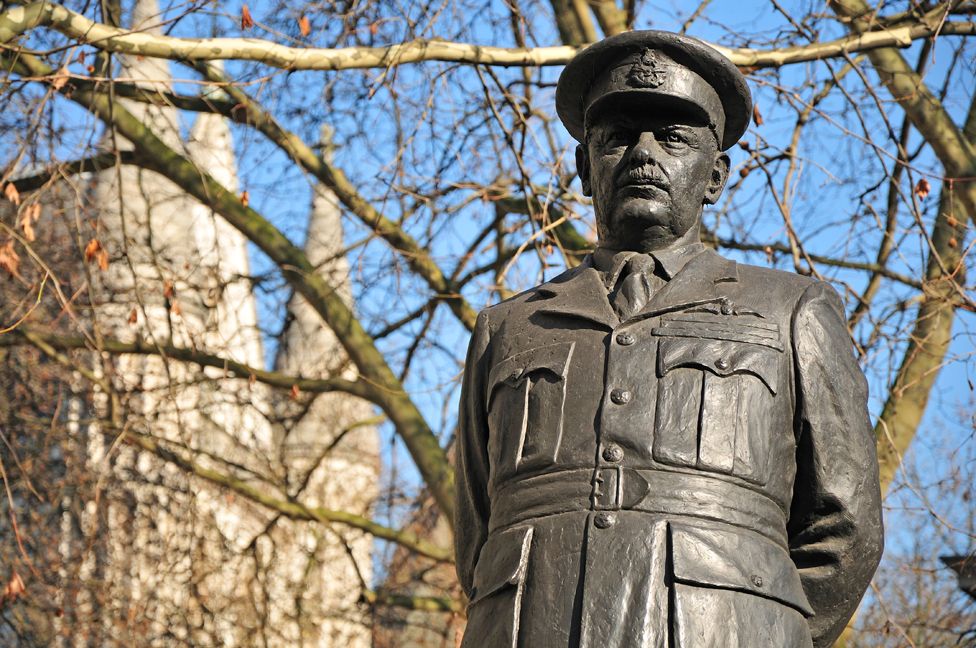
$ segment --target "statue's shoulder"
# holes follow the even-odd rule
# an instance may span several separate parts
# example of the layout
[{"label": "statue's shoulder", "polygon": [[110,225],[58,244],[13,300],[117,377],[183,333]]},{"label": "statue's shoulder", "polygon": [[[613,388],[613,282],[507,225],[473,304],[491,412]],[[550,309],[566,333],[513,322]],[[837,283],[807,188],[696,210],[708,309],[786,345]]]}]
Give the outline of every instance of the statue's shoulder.
[{"label": "statue's shoulder", "polygon": [[743,263],[737,263],[738,278],[744,290],[772,290],[782,296],[791,295],[798,297],[813,284],[824,283],[817,279],[790,271],[777,269]]},{"label": "statue's shoulder", "polygon": [[738,292],[740,299],[761,305],[768,313],[779,313],[785,317],[793,317],[804,304],[818,303],[825,299],[838,311],[843,312],[843,301],[834,286],[827,281],[814,277],[799,274],[795,272],[745,264],[737,264],[738,274]]},{"label": "statue's shoulder", "polygon": [[497,303],[483,309],[482,316],[498,321],[520,316],[528,317],[540,307],[538,303],[547,299],[557,293],[567,284],[572,282],[581,273],[590,266],[588,260],[584,263],[572,268],[567,269],[547,281],[525,290]]}]

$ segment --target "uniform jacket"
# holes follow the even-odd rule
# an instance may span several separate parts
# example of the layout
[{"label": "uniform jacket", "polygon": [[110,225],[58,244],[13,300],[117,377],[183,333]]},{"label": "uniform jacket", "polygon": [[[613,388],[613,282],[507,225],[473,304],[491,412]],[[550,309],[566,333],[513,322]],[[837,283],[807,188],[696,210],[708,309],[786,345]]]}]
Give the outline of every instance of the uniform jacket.
[{"label": "uniform jacket", "polygon": [[760,646],[829,646],[853,613],[881,557],[882,529],[875,443],[866,407],[867,384],[853,357],[841,303],[831,286],[807,277],[735,263],[697,245],[677,260],[664,254],[657,261],[673,273],[638,315],[621,323],[609,303],[603,276],[590,259],[550,281],[480,313],[466,360],[458,436],[457,571],[470,602],[464,647],[601,648]]}]

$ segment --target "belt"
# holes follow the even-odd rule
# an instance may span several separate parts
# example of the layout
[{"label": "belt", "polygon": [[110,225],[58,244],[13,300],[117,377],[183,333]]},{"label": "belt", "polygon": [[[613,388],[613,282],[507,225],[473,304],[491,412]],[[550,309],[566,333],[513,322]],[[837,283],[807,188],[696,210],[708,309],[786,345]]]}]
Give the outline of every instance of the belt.
[{"label": "belt", "polygon": [[639,469],[619,467],[589,468],[563,470],[506,482],[491,497],[489,532],[533,519],[563,513],[615,510],[697,518],[730,524],[758,532],[784,547],[788,546],[786,532],[786,513],[778,503],[763,493],[714,476],[657,469]]}]

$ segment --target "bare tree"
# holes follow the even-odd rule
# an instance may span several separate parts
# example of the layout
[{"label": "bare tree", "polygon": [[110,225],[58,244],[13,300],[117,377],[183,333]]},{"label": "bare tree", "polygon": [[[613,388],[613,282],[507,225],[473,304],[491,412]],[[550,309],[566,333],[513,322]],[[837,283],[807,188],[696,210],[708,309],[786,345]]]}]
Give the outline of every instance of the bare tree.
[{"label": "bare tree", "polygon": [[[850,330],[871,383],[882,480],[894,517],[915,506],[928,513],[889,529],[889,547],[919,547],[892,552],[848,642],[859,645],[927,645],[925,626],[961,638],[967,613],[945,616],[948,591],[921,585],[953,583],[932,561],[935,543],[971,551],[972,529],[957,512],[968,508],[960,458],[972,455],[972,426],[945,425],[970,398],[972,284],[967,280],[976,200],[976,101],[973,2],[769,2],[734,11],[705,0],[695,7],[609,0],[257,3],[233,9],[199,2],[126,6],[107,0],[98,4],[6,3],[0,9],[2,176],[0,348],[4,365],[0,465],[5,488],[0,639],[9,643],[209,643],[345,645],[378,623],[377,640],[392,645],[451,645],[464,614],[450,566],[453,476],[449,458],[457,383],[466,339],[479,309],[578,262],[595,241],[588,203],[574,184],[573,144],[554,116],[552,94],[559,68],[586,42],[631,28],[664,28],[703,37],[746,71],[757,101],[752,128],[738,146],[733,183],[704,221],[707,243],[743,260],[832,280],[848,301]],[[912,449],[921,444],[954,451],[920,465]],[[909,564],[928,576],[905,578]]]}]

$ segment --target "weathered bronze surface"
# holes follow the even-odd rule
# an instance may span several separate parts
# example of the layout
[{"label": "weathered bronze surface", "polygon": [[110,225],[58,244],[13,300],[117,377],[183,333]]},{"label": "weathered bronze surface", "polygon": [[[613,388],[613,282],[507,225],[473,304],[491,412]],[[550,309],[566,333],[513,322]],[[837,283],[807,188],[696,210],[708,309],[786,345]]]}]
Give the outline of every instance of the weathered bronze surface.
[{"label": "weathered bronze surface", "polygon": [[727,150],[742,136],[752,111],[749,90],[736,67],[696,39],[650,31],[623,33],[586,49],[565,68],[557,90],[557,110],[570,133],[579,140],[577,162],[584,193],[593,197],[600,246],[582,265],[481,313],[470,346],[463,385],[458,446],[457,569],[470,603],[464,648],[709,648],[830,646],[853,613],[879,562],[883,538],[877,464],[865,380],[854,359],[841,301],[830,285],[808,277],[736,263],[704,247],[698,239],[702,208],[719,200],[729,172]]}]

